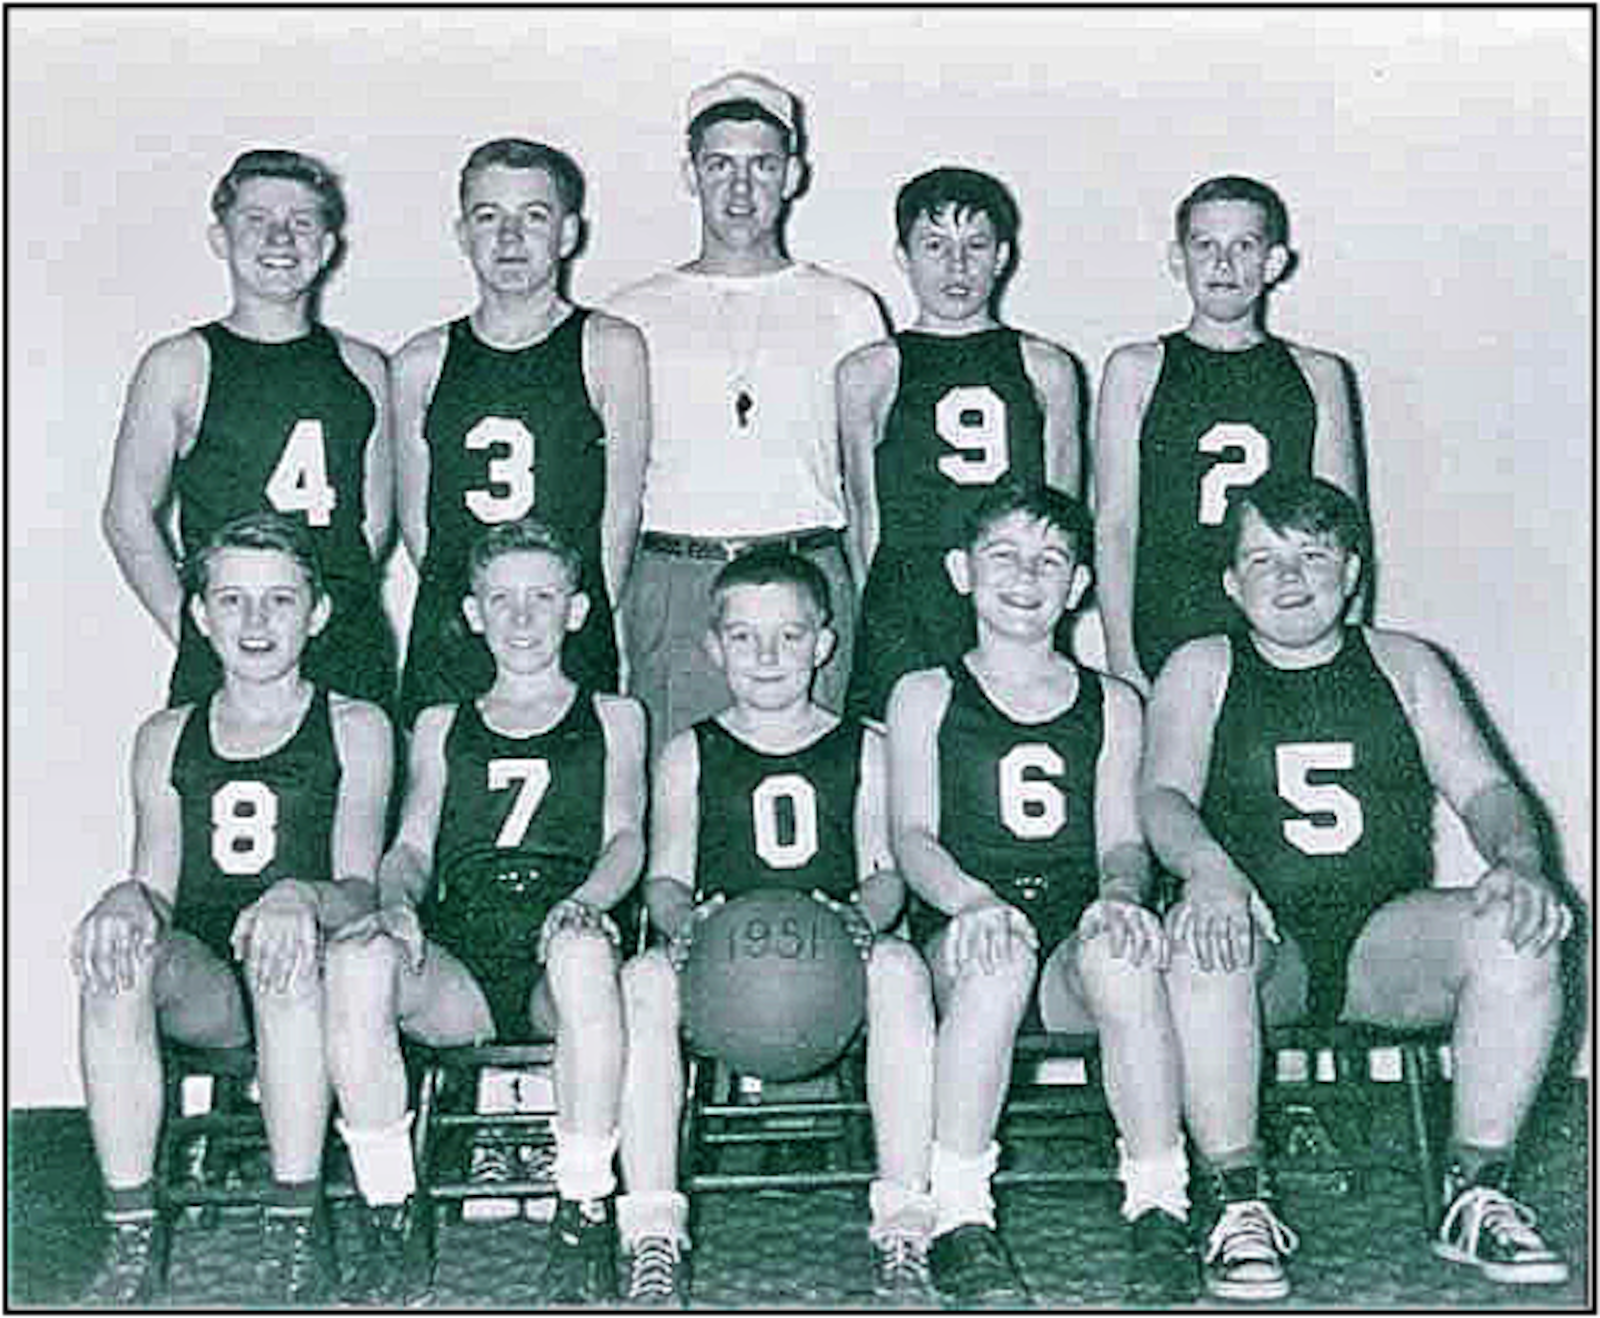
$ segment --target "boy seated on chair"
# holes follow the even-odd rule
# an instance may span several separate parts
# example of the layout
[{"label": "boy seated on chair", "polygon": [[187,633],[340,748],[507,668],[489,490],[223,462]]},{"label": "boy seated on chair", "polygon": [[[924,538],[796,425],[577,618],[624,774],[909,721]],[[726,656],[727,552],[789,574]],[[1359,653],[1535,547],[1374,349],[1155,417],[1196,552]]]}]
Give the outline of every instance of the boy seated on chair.
[{"label": "boy seated on chair", "polygon": [[959,660],[902,676],[889,699],[890,831],[898,864],[914,894],[911,927],[930,965],[939,1017],[931,1175],[938,1220],[929,1258],[934,1282],[947,1301],[958,1306],[1027,1304],[1027,1289],[996,1229],[990,1183],[1000,1155],[995,1135],[1010,1082],[1015,1035],[1030,1019],[1055,1032],[1099,1032],[1109,1108],[1118,1128],[1124,1216],[1132,1225],[1131,1299],[1157,1301],[1192,1297],[1197,1280],[1187,1232],[1187,1170],[1180,1121],[1177,1057],[1164,986],[1165,944],[1159,918],[1150,908],[1150,865],[1137,820],[1136,783],[1141,744],[1140,698],[1123,682],[1084,669],[1052,644],[1058,622],[1081,602],[1090,582],[1092,527],[1083,505],[1056,490],[1008,482],[993,489],[970,515],[963,543],[945,556],[953,586],[973,601],[978,643]]},{"label": "boy seated on chair", "polygon": [[608,913],[636,883],[643,861],[645,718],[635,700],[586,691],[562,671],[563,642],[583,625],[588,606],[577,553],[544,523],[525,519],[491,527],[477,539],[469,559],[471,592],[462,603],[468,626],[484,638],[497,670],[488,692],[461,704],[429,707],[419,714],[410,745],[408,782],[398,833],[378,870],[378,910],[346,930],[330,949],[328,971],[330,1067],[358,1187],[370,1208],[373,1247],[367,1290],[379,1302],[410,1303],[426,1295],[432,1267],[430,1225],[419,1211],[400,1032],[434,1047],[555,1038],[557,1208],[542,1291],[546,1303],[602,1301],[615,1294],[615,1234],[610,1212],[623,1046],[618,931]]},{"label": "boy seated on chair", "polygon": [[[1444,1213],[1432,1245],[1435,1253],[1506,1283],[1559,1283],[1568,1270],[1534,1230],[1532,1214],[1509,1195],[1515,1138],[1543,1077],[1560,1010],[1559,951],[1574,919],[1544,871],[1531,810],[1479,731],[1440,655],[1412,636],[1345,623],[1366,559],[1367,529],[1355,502],[1327,481],[1271,475],[1237,493],[1226,521],[1228,558],[1220,580],[1249,630],[1193,640],[1173,653],[1153,690],[1141,799],[1143,820],[1156,855],[1184,882],[1183,899],[1169,914],[1171,1001],[1182,1050],[1189,1125],[1219,1205],[1205,1248],[1205,1288],[1220,1298],[1275,1301],[1290,1293],[1282,1260],[1298,1243],[1273,1212],[1256,1132],[1261,1023],[1309,1016],[1411,1028],[1453,1022],[1454,1114]],[[1489,867],[1473,888],[1433,889],[1432,811],[1438,794],[1456,810]]]},{"label": "boy seated on chair", "polygon": [[388,719],[375,705],[329,692],[305,679],[299,664],[306,645],[327,624],[331,610],[309,534],[298,521],[261,512],[222,525],[186,563],[192,620],[220,662],[223,683],[211,697],[151,715],[138,731],[132,758],[135,840],[131,874],[107,890],[76,929],[70,955],[81,985],[80,1045],[89,1120],[107,1193],[108,1250],[81,1303],[146,1307],[163,1296],[169,1247],[167,1222],[153,1184],[164,1097],[159,1037],[210,1049],[256,1046],[272,1178],[262,1219],[261,1302],[274,1306],[326,1303],[332,1292],[331,1242],[319,1192],[323,1145],[331,1099],[324,1060],[323,951],[326,934],[370,909],[390,780],[392,749]]},{"label": "boy seated on chair", "polygon": [[733,693],[730,707],[673,737],[660,754],[653,782],[651,869],[645,895],[652,921],[673,943],[638,957],[624,971],[629,1047],[623,1110],[623,1159],[627,1193],[619,1203],[619,1226],[630,1265],[629,1299],[664,1304],[686,1302],[687,1203],[677,1186],[677,1135],[683,1092],[678,978],[699,923],[724,900],[759,889],[784,888],[810,892],[843,916],[867,963],[867,1090],[876,1138],[878,1177],[870,1187],[875,1289],[882,1300],[928,1303],[925,1251],[932,1220],[927,1164],[931,1115],[932,1011],[926,969],[909,943],[883,934],[899,921],[905,890],[889,859],[885,821],[884,750],[880,733],[860,722],[841,718],[814,701],[813,683],[835,644],[827,579],[811,561],[784,548],[760,547],[731,560],[714,579],[707,650]]}]

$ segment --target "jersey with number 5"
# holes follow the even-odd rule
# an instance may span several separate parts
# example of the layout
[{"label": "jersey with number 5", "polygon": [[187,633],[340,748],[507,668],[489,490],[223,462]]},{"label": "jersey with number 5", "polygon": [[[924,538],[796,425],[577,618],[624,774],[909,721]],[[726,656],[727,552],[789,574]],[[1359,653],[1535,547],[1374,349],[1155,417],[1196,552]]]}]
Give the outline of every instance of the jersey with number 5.
[{"label": "jersey with number 5", "polygon": [[[1079,693],[1065,711],[1042,723],[1020,723],[996,707],[963,661],[950,664],[951,691],[938,734],[940,777],[939,841],[959,865],[1029,917],[1040,936],[1042,955],[1070,934],[1098,889],[1098,855],[1095,824],[1096,774],[1105,739],[1104,687],[1098,675],[1080,668]],[[912,920],[920,941],[940,922],[925,909]]]},{"label": "jersey with number 5", "polygon": [[701,898],[720,893],[733,898],[765,887],[824,892],[838,900],[848,900],[859,884],[854,814],[860,788],[863,726],[855,720],[844,720],[808,746],[787,754],[770,754],[755,749],[728,732],[713,718],[694,725],[699,762],[698,782],[697,891]]},{"label": "jersey with number 5", "polygon": [[1139,515],[1133,612],[1134,638],[1143,668],[1153,681],[1169,653],[1187,640],[1232,628],[1238,615],[1221,588],[1224,546],[1222,528],[1230,490],[1250,484],[1269,471],[1310,476],[1317,416],[1314,396],[1285,342],[1270,337],[1242,352],[1207,349],[1180,332],[1163,336],[1161,370],[1143,416],[1140,437]]},{"label": "jersey with number 5", "polygon": [[468,588],[466,565],[471,544],[486,528],[534,514],[559,531],[580,551],[591,611],[583,630],[569,641],[563,662],[574,679],[596,690],[615,690],[617,662],[609,608],[600,568],[600,528],[605,499],[606,467],[603,423],[591,403],[583,375],[582,347],[588,311],[578,307],[542,341],[522,349],[500,350],[478,338],[468,317],[450,323],[444,360],[424,417],[424,434],[429,454],[427,551],[420,572],[403,684],[402,715],[407,721],[428,704],[462,701],[488,688],[495,672],[488,650],[462,626],[460,604]]},{"label": "jersey with number 5", "polygon": [[217,753],[211,733],[209,699],[190,707],[173,756],[169,781],[180,797],[181,865],[173,915],[174,926],[195,934],[225,961],[232,960],[229,940],[237,916],[283,877],[317,881],[331,878],[331,837],[342,771],[330,723],[328,691],[318,687],[297,730],[282,747],[256,759],[229,759]]},{"label": "jersey with number 5", "polygon": [[546,732],[525,737],[507,736],[488,727],[474,701],[459,705],[445,740],[446,785],[435,849],[435,883],[421,912],[431,934],[446,944],[465,943],[475,952],[488,953],[482,942],[535,932],[549,908],[585,881],[602,848],[607,744],[591,693],[579,687],[567,712]]},{"label": "jersey with number 5", "polygon": [[1245,636],[1232,638],[1232,666],[1213,734],[1211,764],[1200,813],[1209,831],[1255,884],[1282,927],[1303,944],[1332,947],[1337,965],[1372,912],[1394,895],[1431,883],[1434,791],[1414,732],[1395,691],[1374,660],[1362,630],[1350,628],[1338,656],[1320,667],[1289,671],[1269,665]]}]

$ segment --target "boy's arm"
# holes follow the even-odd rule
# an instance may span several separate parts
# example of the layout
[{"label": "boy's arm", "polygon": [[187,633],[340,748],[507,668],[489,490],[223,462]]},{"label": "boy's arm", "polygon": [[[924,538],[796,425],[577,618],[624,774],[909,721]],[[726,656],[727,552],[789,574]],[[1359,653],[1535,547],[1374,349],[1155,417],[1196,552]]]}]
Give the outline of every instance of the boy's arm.
[{"label": "boy's arm", "polygon": [[862,876],[856,901],[873,932],[883,933],[896,923],[904,906],[906,885],[894,866],[888,831],[886,746],[884,735],[868,725],[863,731],[859,786],[854,817],[858,872]]},{"label": "boy's arm", "polygon": [[657,762],[651,796],[650,845],[650,873],[644,893],[651,921],[668,939],[675,938],[691,918],[694,905],[698,831],[698,745],[692,728],[679,733],[665,746]]},{"label": "boy's arm", "polygon": [[586,321],[583,358],[586,384],[604,425],[606,448],[606,488],[601,530],[603,569],[607,590],[614,606],[621,602],[642,520],[643,485],[649,445],[650,415],[647,349],[643,335],[634,325],[596,310]]},{"label": "boy's arm", "polygon": [[1401,696],[1417,737],[1430,778],[1464,823],[1474,844],[1489,868],[1476,884],[1476,908],[1483,913],[1495,902],[1506,903],[1506,936],[1516,949],[1541,953],[1568,935],[1574,916],[1545,873],[1538,830],[1528,802],[1499,763],[1465,704],[1454,680],[1440,657],[1425,643],[1397,633],[1367,631],[1372,652]]},{"label": "boy's arm", "polygon": [[1147,695],[1151,679],[1142,670],[1133,637],[1133,601],[1140,494],[1139,458],[1141,421],[1161,365],[1161,345],[1141,342],[1115,350],[1104,370],[1092,447],[1096,542],[1096,586],[1110,671]]},{"label": "boy's arm", "polygon": [[600,911],[609,911],[633,888],[642,870],[645,858],[644,823],[646,800],[645,763],[645,720],[642,706],[630,697],[600,696],[595,707],[607,742],[602,850],[586,882],[572,896]]},{"label": "boy's arm", "polygon": [[875,480],[875,449],[881,438],[898,377],[899,355],[893,340],[885,340],[854,351],[840,362],[836,371],[836,395],[847,514],[846,548],[854,581],[863,590],[880,533]]},{"label": "boy's arm", "polygon": [[1157,681],[1148,712],[1139,804],[1144,832],[1157,858],[1184,883],[1183,902],[1169,915],[1168,928],[1172,941],[1186,944],[1205,971],[1218,966],[1229,969],[1253,963],[1253,919],[1270,939],[1277,937],[1270,913],[1249,879],[1210,833],[1199,812],[1209,769],[1214,730],[1232,663],[1226,639],[1214,636],[1187,643],[1172,654]]},{"label": "boy's arm", "polygon": [[1292,351],[1312,392],[1316,409],[1316,424],[1313,443],[1312,474],[1336,485],[1365,509],[1365,500],[1360,478],[1361,467],[1348,383],[1343,363],[1333,354],[1292,344]]},{"label": "boy's arm", "polygon": [[390,547],[395,518],[395,475],[388,365],[383,353],[371,345],[341,333],[337,337],[345,363],[366,388],[373,401],[375,411],[374,422],[365,447],[363,503],[363,530],[374,564],[381,570]]},{"label": "boy's arm", "polygon": [[392,399],[392,424],[399,530],[413,565],[420,571],[426,553],[428,533],[428,495],[430,460],[424,433],[425,416],[443,364],[448,340],[446,328],[436,327],[421,332],[404,345],[390,363],[390,387]]},{"label": "boy's arm", "polygon": [[181,805],[170,779],[172,758],[189,710],[162,710],[147,720],[136,734],[130,773],[135,815],[133,859],[129,877],[109,887],[75,929],[70,948],[71,965],[90,993],[111,994],[133,986],[137,973],[149,962],[162,929],[169,924],[181,865],[182,842]]},{"label": "boy's arm", "polygon": [[141,361],[130,384],[116,439],[112,470],[101,519],[103,533],[122,574],[165,635],[177,642],[184,592],[175,555],[161,520],[170,493],[173,468],[187,431],[199,423],[209,358],[203,338],[190,331],[153,345]]},{"label": "boy's arm", "polygon": [[1023,362],[1044,415],[1043,442],[1045,483],[1051,487],[1076,498],[1082,495],[1082,454],[1079,427],[1081,407],[1077,369],[1071,354],[1057,344],[1025,334],[1020,340]]}]

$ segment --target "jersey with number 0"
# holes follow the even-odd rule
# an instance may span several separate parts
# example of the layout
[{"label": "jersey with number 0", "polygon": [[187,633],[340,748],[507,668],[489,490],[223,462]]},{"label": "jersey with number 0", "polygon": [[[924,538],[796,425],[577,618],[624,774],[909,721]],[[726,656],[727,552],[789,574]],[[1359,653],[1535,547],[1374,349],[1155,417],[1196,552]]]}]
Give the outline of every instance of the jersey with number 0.
[{"label": "jersey with number 0", "polygon": [[1232,668],[1213,734],[1211,762],[1200,814],[1210,832],[1258,888],[1282,929],[1292,935],[1307,953],[1313,1007],[1326,1016],[1340,1007],[1345,960],[1363,924],[1386,900],[1431,882],[1433,790],[1413,728],[1389,680],[1377,666],[1362,630],[1351,628],[1336,658],[1314,669],[1281,670],[1264,661],[1247,637],[1232,637]]},{"label": "jersey with number 0", "polygon": [[1220,586],[1225,554],[1222,527],[1230,490],[1252,483],[1269,471],[1310,477],[1317,416],[1315,397],[1285,342],[1270,337],[1242,352],[1207,349],[1180,332],[1164,335],[1161,369],[1141,423],[1139,522],[1133,608],[1134,641],[1143,667],[1152,681],[1172,650],[1190,639],[1235,628],[1237,613]]},{"label": "jersey with number 0", "polygon": [[900,362],[897,389],[873,458],[881,535],[864,591],[849,696],[851,712],[882,718],[893,683],[906,672],[951,661],[972,646],[976,632],[970,603],[953,589],[944,566],[944,552],[962,542],[966,520],[995,482],[1008,478],[1033,486],[1044,484],[1044,414],[1024,365],[1019,331],[1006,326],[954,337],[905,330],[894,337]]},{"label": "jersey with number 0", "polygon": [[[1105,742],[1105,692],[1099,675],[1079,669],[1079,689],[1070,707],[1053,718],[1037,723],[1017,722],[995,706],[964,661],[948,665],[952,690],[938,731],[940,817],[938,841],[963,870],[988,884],[1000,898],[1027,914],[1041,938],[1041,957],[1074,931],[1079,917],[1098,892],[1098,855],[1095,822],[1097,768]],[[937,930],[945,918],[919,902],[913,909],[913,929],[920,943]]]},{"label": "jersey with number 0", "polygon": [[790,753],[774,754],[759,751],[728,732],[715,718],[693,725],[699,759],[698,785],[697,890],[701,899],[721,892],[731,898],[761,889],[819,890],[843,902],[857,891],[859,869],[855,819],[861,780],[863,725],[847,718],[808,746]]},{"label": "jersey with number 0", "polygon": [[549,908],[584,883],[602,848],[607,745],[592,694],[579,687],[566,714],[548,731],[525,737],[507,736],[488,727],[474,700],[458,706],[445,742],[446,784],[435,848],[435,881],[422,915],[431,935],[469,961],[475,956],[529,951]]},{"label": "jersey with number 0", "polygon": [[522,349],[500,350],[479,339],[467,317],[450,323],[445,357],[423,421],[429,464],[427,551],[420,572],[402,692],[402,717],[409,722],[427,704],[460,702],[489,688],[495,667],[483,640],[465,629],[460,602],[468,590],[467,557],[473,541],[488,527],[534,514],[559,531],[580,551],[583,560],[582,583],[592,603],[584,628],[567,642],[562,662],[571,677],[594,690],[616,689],[617,659],[609,605],[601,569],[600,529],[606,490],[605,427],[591,403],[583,373],[584,327],[590,313],[578,307],[542,341]]},{"label": "jersey with number 0", "polygon": [[[259,342],[236,335],[218,322],[198,327],[211,359],[204,409],[194,444],[173,465],[181,548],[190,555],[227,520],[268,509],[303,521],[311,533],[333,608],[327,627],[307,646],[301,670],[317,684],[378,703],[390,703],[394,693],[396,645],[379,596],[379,581],[363,531],[367,447],[376,417],[376,405],[366,386],[348,367],[333,333],[317,324],[304,336],[284,343]],[[185,610],[169,700],[172,705],[196,702],[220,686],[221,666]]]},{"label": "jersey with number 0", "polygon": [[181,866],[173,913],[173,926],[195,934],[225,961],[231,961],[230,936],[237,916],[282,878],[322,881],[331,878],[331,841],[342,771],[332,731],[327,690],[318,687],[298,728],[282,747],[254,759],[230,759],[219,754],[212,739],[210,698],[190,707],[176,746],[168,779],[180,798]]}]

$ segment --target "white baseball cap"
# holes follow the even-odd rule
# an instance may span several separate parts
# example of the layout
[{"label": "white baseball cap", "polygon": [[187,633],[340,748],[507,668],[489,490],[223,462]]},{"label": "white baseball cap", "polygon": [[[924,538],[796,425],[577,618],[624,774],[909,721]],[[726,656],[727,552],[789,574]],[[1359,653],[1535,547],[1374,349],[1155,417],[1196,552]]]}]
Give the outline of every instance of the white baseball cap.
[{"label": "white baseball cap", "polygon": [[707,110],[719,105],[741,100],[752,101],[773,116],[792,134],[795,129],[795,101],[791,94],[770,80],[758,74],[746,72],[733,72],[693,90],[688,99],[688,122],[692,122]]}]

